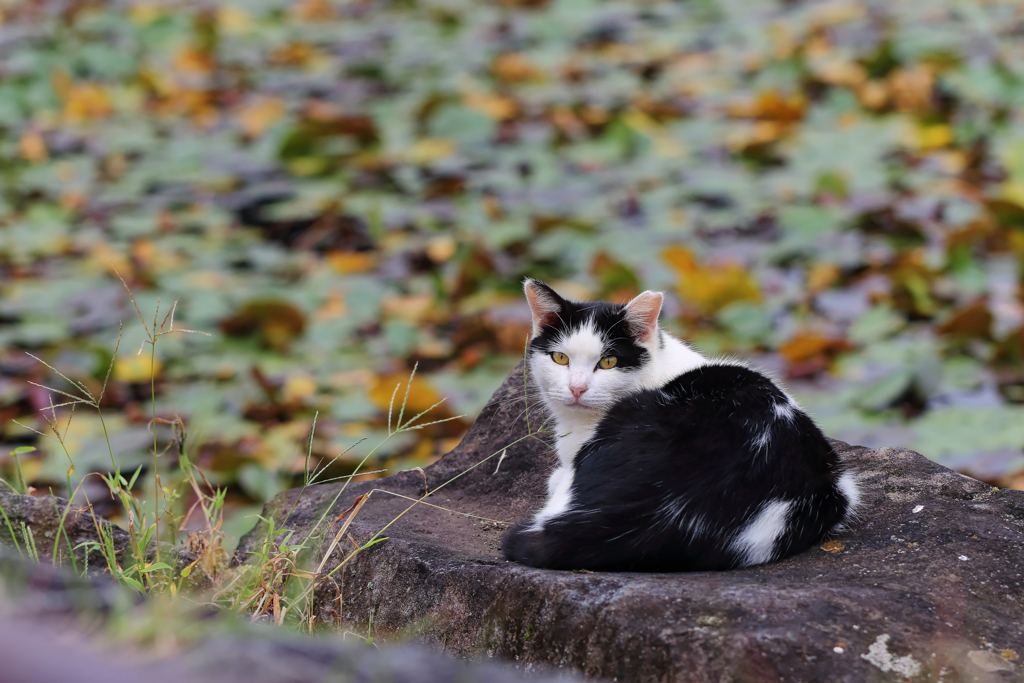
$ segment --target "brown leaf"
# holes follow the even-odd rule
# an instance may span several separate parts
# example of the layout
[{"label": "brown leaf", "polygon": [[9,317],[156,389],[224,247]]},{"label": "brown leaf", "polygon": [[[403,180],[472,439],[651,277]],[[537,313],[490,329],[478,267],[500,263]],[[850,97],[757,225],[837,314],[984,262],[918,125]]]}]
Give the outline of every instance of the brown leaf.
[{"label": "brown leaf", "polygon": [[232,317],[221,322],[220,327],[228,336],[245,336],[257,333],[263,345],[274,350],[285,351],[292,340],[302,334],[305,328],[305,315],[290,302],[270,300],[247,303]]},{"label": "brown leaf", "polygon": [[492,63],[492,74],[498,80],[510,83],[515,83],[541,80],[543,75],[540,69],[535,66],[526,56],[518,52],[513,52],[500,55]]},{"label": "brown leaf", "polygon": [[963,340],[978,339],[991,339],[992,331],[993,316],[989,309],[986,301],[982,299],[954,311],[952,315],[947,321],[935,328],[939,334]]},{"label": "brown leaf", "polygon": [[811,331],[799,333],[791,338],[779,348],[779,351],[789,363],[796,363],[805,362],[818,357],[831,357],[841,352],[852,350],[852,346],[845,339],[833,337]]}]

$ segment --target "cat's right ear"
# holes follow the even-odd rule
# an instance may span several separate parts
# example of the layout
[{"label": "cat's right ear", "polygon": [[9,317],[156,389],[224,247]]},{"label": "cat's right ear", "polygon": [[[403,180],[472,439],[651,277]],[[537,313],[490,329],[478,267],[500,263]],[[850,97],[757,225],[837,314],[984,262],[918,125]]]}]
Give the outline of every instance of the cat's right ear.
[{"label": "cat's right ear", "polygon": [[524,281],[524,291],[531,310],[532,318],[532,338],[539,336],[545,327],[552,325],[557,321],[566,303],[555,291],[542,282],[527,277]]}]

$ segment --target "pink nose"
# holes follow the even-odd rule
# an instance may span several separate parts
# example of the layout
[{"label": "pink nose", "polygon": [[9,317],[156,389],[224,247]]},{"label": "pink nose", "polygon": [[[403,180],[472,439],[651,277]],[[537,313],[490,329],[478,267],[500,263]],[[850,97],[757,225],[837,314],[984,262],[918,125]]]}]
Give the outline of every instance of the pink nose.
[{"label": "pink nose", "polygon": [[576,386],[570,385],[570,390],[576,400],[578,401],[584,392],[588,391],[586,386]]}]

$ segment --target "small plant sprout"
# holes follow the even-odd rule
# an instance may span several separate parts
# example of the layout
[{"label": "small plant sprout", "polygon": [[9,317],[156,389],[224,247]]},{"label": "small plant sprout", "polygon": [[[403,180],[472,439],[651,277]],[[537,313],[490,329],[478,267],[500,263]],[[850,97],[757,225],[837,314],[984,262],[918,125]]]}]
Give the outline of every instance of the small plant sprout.
[{"label": "small plant sprout", "polygon": [[150,427],[153,434],[153,470],[155,535],[157,539],[156,550],[157,563],[160,561],[159,526],[161,514],[160,503],[160,477],[158,469],[158,451],[156,427],[157,422],[155,384],[156,366],[156,344],[160,337],[174,332],[210,336],[209,333],[188,329],[174,327],[174,315],[178,301],[174,302],[158,326],[160,303],[158,298],[151,326],[147,323],[127,283],[117,270],[113,269],[129,296],[143,326],[146,336],[136,355],[141,355],[147,343],[150,347],[150,380],[152,421]]},{"label": "small plant sprout", "polygon": [[17,486],[13,487],[19,494],[25,494],[27,489],[22,471],[19,456],[36,451],[36,447],[27,446],[23,446],[15,449],[8,454],[14,459],[17,477]]}]

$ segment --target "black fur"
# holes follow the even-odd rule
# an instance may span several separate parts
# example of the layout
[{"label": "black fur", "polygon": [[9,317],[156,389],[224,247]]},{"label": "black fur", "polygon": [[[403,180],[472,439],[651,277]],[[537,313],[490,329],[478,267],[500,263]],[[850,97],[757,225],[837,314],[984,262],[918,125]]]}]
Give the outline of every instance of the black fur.
[{"label": "black fur", "polygon": [[615,355],[618,360],[616,367],[626,370],[637,369],[650,359],[648,351],[636,343],[629,331],[623,312],[624,305],[604,302],[574,302],[563,299],[547,285],[537,283],[538,287],[542,288],[562,307],[556,323],[543,327],[541,334],[531,340],[530,347],[531,351],[551,352],[557,338],[562,332],[579,328],[592,321],[596,329],[604,332],[606,342],[605,355]]},{"label": "black fur", "polygon": [[[766,376],[742,366],[711,363],[675,378],[660,389],[640,392],[623,399],[606,412],[594,435],[576,454],[571,507],[534,530],[532,521],[518,524],[505,533],[502,545],[506,558],[532,566],[562,569],[665,571],[720,570],[743,565],[742,556],[730,546],[748,523],[771,501],[791,501],[789,523],[775,542],[770,561],[797,554],[821,542],[847,516],[849,503],[836,484],[843,470],[836,453],[813,421]],[[606,330],[623,308],[609,304],[566,304],[561,325],[572,326],[579,315],[603,316],[600,327]],[[556,324],[533,341],[537,348],[544,349],[544,335],[555,333]],[[768,445],[759,449],[757,438],[770,429]],[[695,531],[691,521],[703,519],[704,527]],[[595,307],[587,313],[574,308]]]}]

